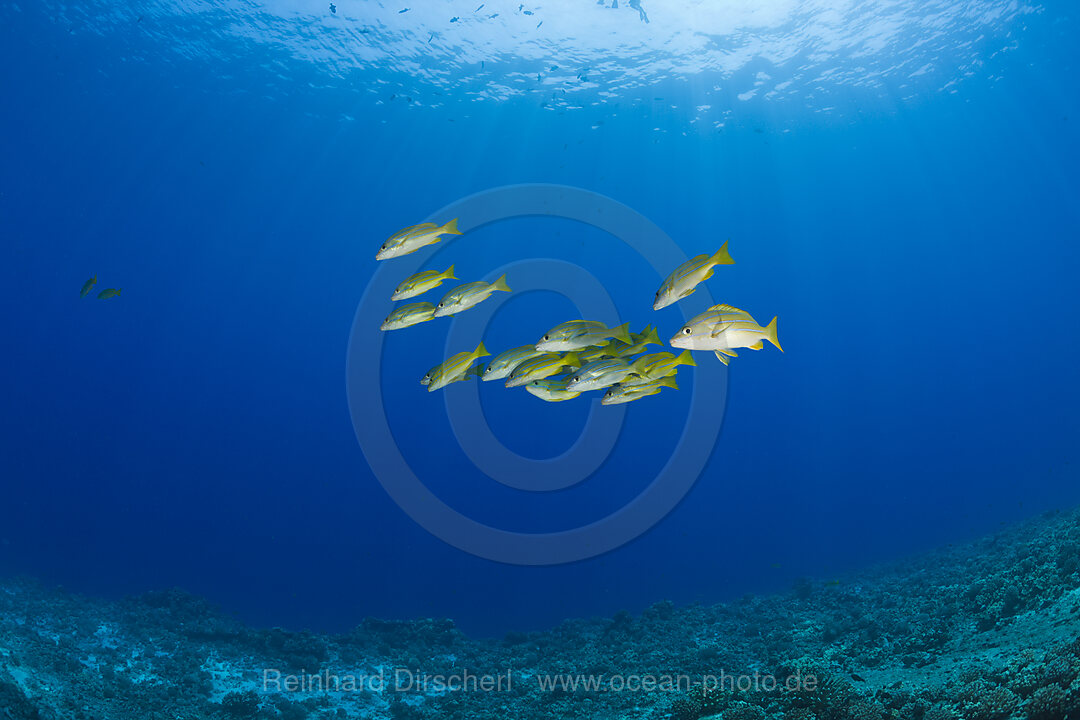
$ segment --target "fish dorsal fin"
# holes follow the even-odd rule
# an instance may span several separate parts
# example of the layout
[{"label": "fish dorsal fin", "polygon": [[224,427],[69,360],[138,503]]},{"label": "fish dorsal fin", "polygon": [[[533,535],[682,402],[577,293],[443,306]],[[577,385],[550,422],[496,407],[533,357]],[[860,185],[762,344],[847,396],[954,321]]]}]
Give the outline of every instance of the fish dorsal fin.
[{"label": "fish dorsal fin", "polygon": [[716,305],[714,308],[724,314],[736,314],[750,317],[749,313],[745,311],[726,304]]}]

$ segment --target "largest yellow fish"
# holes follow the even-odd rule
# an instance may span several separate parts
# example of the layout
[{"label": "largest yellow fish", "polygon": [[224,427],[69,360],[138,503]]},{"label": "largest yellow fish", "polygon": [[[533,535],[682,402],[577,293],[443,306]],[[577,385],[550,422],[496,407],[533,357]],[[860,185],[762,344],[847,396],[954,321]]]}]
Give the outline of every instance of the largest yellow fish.
[{"label": "largest yellow fish", "polygon": [[735,349],[742,348],[757,350],[762,349],[764,341],[768,341],[782,351],[777,335],[777,320],[775,316],[766,327],[761,327],[748,312],[722,304],[714,306],[690,320],[670,341],[672,347],[691,350],[712,350],[724,364],[728,364],[728,358],[736,356]]}]

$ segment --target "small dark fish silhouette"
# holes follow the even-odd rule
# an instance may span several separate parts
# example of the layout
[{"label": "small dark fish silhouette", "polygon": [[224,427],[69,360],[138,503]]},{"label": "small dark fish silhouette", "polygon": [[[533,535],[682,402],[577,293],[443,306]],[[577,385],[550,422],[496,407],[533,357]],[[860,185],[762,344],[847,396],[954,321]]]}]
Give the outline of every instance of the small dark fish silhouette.
[{"label": "small dark fish silhouette", "polygon": [[474,12],[478,12],[486,5],[482,3],[479,7],[478,6]]},{"label": "small dark fish silhouette", "polygon": [[537,28],[541,27],[543,23],[543,21],[540,21],[537,26]]},{"label": "small dark fish silhouette", "polygon": [[453,16],[450,20],[451,23],[455,23],[458,22],[459,19],[456,15],[454,18]]},{"label": "small dark fish silhouette", "polygon": [[95,275],[86,281],[82,287],[80,291],[80,298],[86,297],[90,292],[93,287],[97,282],[97,276]]},{"label": "small dark fish silhouette", "polygon": [[412,8],[404,8],[398,12],[398,14],[402,14],[409,11]]},{"label": "small dark fish silhouette", "polygon": [[553,71],[551,72],[558,70],[558,67],[560,67],[556,65],[552,65],[549,71]]},{"label": "small dark fish silhouette", "polygon": [[337,7],[334,3],[330,3],[329,6],[330,12],[335,15],[337,11]]},{"label": "small dark fish silhouette", "polygon": [[864,678],[854,673],[851,673],[851,677],[853,681],[860,682],[865,682]]},{"label": "small dark fish silhouette", "polygon": [[523,15],[524,14],[530,16],[534,14],[532,11],[524,11]]}]

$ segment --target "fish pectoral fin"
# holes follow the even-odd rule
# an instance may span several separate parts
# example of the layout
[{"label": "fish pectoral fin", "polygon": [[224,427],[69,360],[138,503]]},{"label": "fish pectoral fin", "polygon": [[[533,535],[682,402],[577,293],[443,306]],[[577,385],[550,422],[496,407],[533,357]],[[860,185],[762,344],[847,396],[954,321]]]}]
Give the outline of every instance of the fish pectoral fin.
[{"label": "fish pectoral fin", "polygon": [[695,292],[696,287],[687,290],[681,294],[680,294],[678,299],[683,299],[689,296]]},{"label": "fish pectoral fin", "polygon": [[731,322],[722,323],[713,328],[709,336],[715,338],[731,327],[735,323]]},{"label": "fish pectoral fin", "polygon": [[729,358],[720,351],[716,349],[715,354],[716,356],[723,364],[728,365],[729,363]]},{"label": "fish pectoral fin", "polygon": [[738,357],[735,351],[728,349],[720,349],[715,352],[721,353],[730,357]]}]

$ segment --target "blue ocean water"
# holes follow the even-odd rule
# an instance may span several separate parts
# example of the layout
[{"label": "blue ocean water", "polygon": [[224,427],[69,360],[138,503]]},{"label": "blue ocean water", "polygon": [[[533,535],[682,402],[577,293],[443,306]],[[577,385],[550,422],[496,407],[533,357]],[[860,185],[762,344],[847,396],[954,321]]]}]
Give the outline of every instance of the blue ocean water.
[{"label": "blue ocean water", "polygon": [[[364,617],[450,617],[476,635],[548,626],[564,618],[638,610],[658,600],[710,602],[786,588],[798,577],[828,578],[965,538],[1080,500],[1076,460],[1079,233],[1077,13],[1070,3],[933,4],[901,9],[827,1],[713,8],[645,3],[648,25],[633,11],[565,1],[523,13],[517,4],[436,2],[404,12],[383,3],[188,3],[7,3],[3,8],[3,111],[0,115],[0,277],[6,290],[0,570],[111,597],[174,585],[209,598],[254,624],[343,630]],[[616,550],[579,562],[539,567],[490,562],[434,538],[387,496],[356,439],[346,390],[347,356],[356,309],[379,266],[373,254],[385,237],[473,194],[521,183],[559,184],[594,192],[641,213],[692,257],[729,240],[735,266],[719,268],[707,284],[713,297],[778,321],[783,350],[744,351],[702,396],[724,403],[724,427],[689,495],[654,527]],[[611,457],[587,482],[550,494],[515,491],[484,476],[460,447],[446,411],[468,388],[427,394],[417,379],[446,354],[447,320],[389,334],[380,350],[385,420],[419,478],[450,506],[484,524],[533,533],[571,529],[609,516],[646,489],[679,443],[699,373],[680,372],[680,389],[631,404]],[[627,246],[597,228],[557,217],[524,216],[479,227],[438,252],[425,268],[455,264],[463,281],[530,257],[563,260],[591,272],[635,330],[654,322],[666,340],[682,325],[680,308],[650,309],[661,275]],[[496,438],[523,457],[550,458],[572,446],[598,402],[583,400],[553,404],[485,382],[479,396]],[[568,298],[540,290],[511,297],[483,333],[492,352],[531,342],[576,311]],[[120,298],[78,298],[83,281],[93,275]],[[694,296],[683,302],[691,315],[707,307]]]}]

